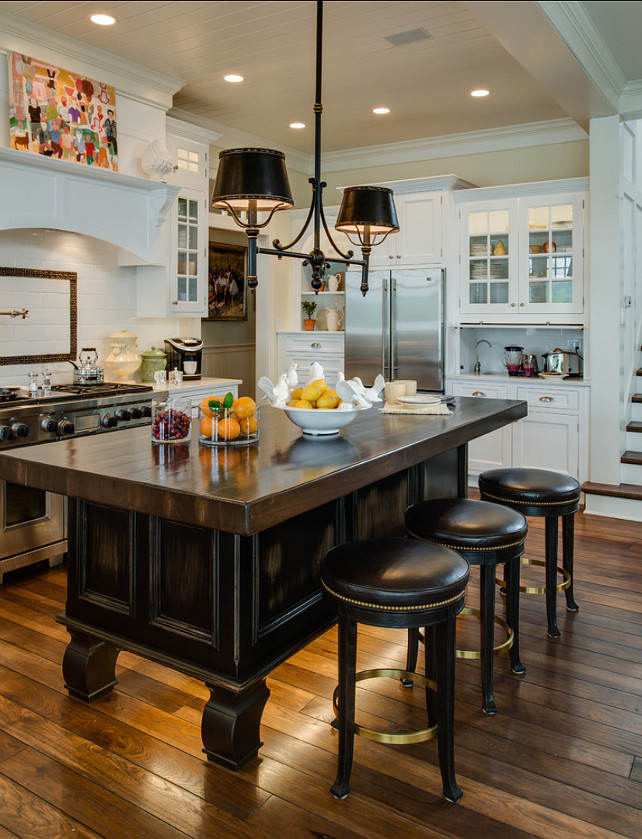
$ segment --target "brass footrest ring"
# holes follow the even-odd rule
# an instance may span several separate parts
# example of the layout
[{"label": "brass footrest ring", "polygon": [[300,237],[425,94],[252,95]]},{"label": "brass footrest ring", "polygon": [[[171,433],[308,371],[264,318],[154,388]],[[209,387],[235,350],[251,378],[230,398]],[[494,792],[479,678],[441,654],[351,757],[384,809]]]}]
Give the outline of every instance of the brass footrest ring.
[{"label": "brass footrest ring", "polygon": [[[557,566],[557,572],[563,576],[563,582],[556,585],[555,590],[557,592],[563,591],[569,587],[571,583],[571,576],[569,572],[561,566]],[[530,586],[520,585],[518,590],[522,593],[531,594],[545,594],[547,590],[547,586]],[[523,557],[519,559],[521,565],[526,565],[546,567],[546,562],[542,560],[536,560]],[[498,578],[496,582],[504,595],[506,591],[506,581]]]},{"label": "brass footrest ring", "polygon": [[[426,741],[435,737],[438,730],[438,725],[412,732],[396,733],[388,733],[375,730],[359,725],[355,722],[353,726],[354,734],[375,742],[401,745],[412,744]],[[438,690],[435,682],[420,674],[405,670],[395,669],[373,669],[358,672],[355,677],[355,683],[368,679],[387,677],[398,679],[408,679],[424,685],[434,691]],[[338,708],[338,686],[333,693],[333,706],[335,717],[339,717]]]},{"label": "brass footrest ring", "polygon": [[[494,622],[505,630],[507,637],[505,641],[498,645],[493,647],[493,654],[497,655],[506,651],[512,647],[514,639],[514,631],[504,620],[495,615],[493,618]],[[480,650],[458,649],[454,652],[457,658],[470,659],[481,659],[482,654]],[[479,609],[469,607],[465,607],[460,613],[460,615],[474,615],[481,623],[481,613]]]}]

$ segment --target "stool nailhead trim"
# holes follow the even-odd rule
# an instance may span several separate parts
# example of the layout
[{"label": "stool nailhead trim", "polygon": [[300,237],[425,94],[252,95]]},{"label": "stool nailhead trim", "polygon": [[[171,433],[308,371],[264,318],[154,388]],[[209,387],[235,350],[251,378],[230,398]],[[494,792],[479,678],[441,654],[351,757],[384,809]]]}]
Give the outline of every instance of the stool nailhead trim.
[{"label": "stool nailhead trim", "polygon": [[374,604],[345,597],[335,592],[322,582],[323,587],[333,596],[339,600],[351,604],[381,611],[399,611],[403,612],[433,609],[453,603],[465,596],[466,590],[457,595],[442,601],[429,604],[410,606],[381,606]]},{"label": "stool nailhead trim", "polygon": [[408,530],[409,534],[417,539],[435,544],[458,551],[460,550],[486,552],[496,551],[518,546],[524,544],[527,538],[525,537],[518,541],[499,546],[491,547],[471,547],[439,542],[416,534],[409,529]]},{"label": "stool nailhead trim", "polygon": [[546,502],[533,500],[529,501],[516,500],[501,496],[494,495],[480,488],[480,493],[486,497],[512,504],[521,504],[531,506],[561,506],[574,503],[580,500],[581,496],[562,501],[558,501]]}]

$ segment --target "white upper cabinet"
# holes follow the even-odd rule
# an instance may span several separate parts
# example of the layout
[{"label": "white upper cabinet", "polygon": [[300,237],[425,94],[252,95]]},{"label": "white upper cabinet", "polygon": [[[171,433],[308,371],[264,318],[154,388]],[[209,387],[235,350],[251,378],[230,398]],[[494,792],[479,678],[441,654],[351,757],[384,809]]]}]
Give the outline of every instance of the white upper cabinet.
[{"label": "white upper cabinet", "polygon": [[[510,186],[469,192],[468,196],[476,199],[459,203],[460,250],[459,259],[461,280],[459,309],[462,319],[489,323],[528,319],[532,322],[581,323],[584,309],[584,256],[585,192],[561,192],[552,181],[549,194],[545,190],[546,184],[526,186],[541,187],[541,194],[518,195],[519,185],[510,196]],[[501,192],[502,197],[493,197]]]},{"label": "white upper cabinet", "polygon": [[400,229],[398,233],[390,234],[382,244],[373,248],[369,264],[374,268],[388,268],[394,266],[409,266],[435,264],[442,264],[442,192],[395,194],[394,198]]}]

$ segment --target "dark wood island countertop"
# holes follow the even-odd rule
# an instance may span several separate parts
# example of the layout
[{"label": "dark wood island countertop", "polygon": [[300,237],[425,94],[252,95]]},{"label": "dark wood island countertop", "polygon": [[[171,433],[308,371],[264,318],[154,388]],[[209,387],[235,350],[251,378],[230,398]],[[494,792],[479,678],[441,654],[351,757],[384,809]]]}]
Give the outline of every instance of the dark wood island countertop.
[{"label": "dark wood island countertop", "polygon": [[72,497],[200,526],[248,536],[378,480],[432,458],[527,415],[526,403],[508,400],[459,397],[449,416],[384,415],[375,407],[362,413],[335,438],[307,438],[281,411],[265,406],[261,408],[260,444],[246,447],[211,448],[198,445],[196,422],[190,444],[152,445],[150,428],[130,429],[0,452],[0,478]]}]

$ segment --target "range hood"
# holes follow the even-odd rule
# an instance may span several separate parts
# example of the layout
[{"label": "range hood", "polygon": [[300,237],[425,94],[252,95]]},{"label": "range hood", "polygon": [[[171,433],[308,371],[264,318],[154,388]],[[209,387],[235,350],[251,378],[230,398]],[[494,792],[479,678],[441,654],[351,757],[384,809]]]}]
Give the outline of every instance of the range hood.
[{"label": "range hood", "polygon": [[0,148],[0,230],[28,228],[47,228],[79,233],[106,241],[133,255],[132,263],[162,264],[165,257],[161,229],[167,213],[181,187],[163,183],[6,148]]}]

